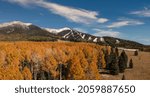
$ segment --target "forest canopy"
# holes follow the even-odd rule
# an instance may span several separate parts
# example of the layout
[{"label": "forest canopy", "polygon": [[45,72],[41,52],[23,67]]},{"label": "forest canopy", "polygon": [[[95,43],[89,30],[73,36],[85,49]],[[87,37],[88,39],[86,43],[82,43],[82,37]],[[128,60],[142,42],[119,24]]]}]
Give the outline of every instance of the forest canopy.
[{"label": "forest canopy", "polygon": [[53,79],[57,80],[61,79],[62,80],[70,79],[75,80],[84,80],[88,79],[95,80],[100,79],[100,75],[98,69],[99,67],[106,68],[106,63],[104,59],[105,56],[103,51],[105,50],[109,51],[108,54],[110,54],[110,47],[108,46],[102,46],[90,43],[85,43],[65,42],[0,42],[0,79],[10,79],[15,80],[13,79],[22,80],[32,80],[30,79],[37,80],[53,80]]}]

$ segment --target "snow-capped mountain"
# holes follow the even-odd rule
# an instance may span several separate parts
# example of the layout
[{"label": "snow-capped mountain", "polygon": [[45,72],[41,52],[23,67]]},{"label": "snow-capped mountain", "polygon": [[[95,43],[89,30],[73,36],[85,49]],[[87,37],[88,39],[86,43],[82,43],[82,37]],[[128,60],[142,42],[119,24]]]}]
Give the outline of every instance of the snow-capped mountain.
[{"label": "snow-capped mountain", "polygon": [[62,38],[61,39],[69,41],[73,41],[84,42],[90,42],[99,44],[108,45],[116,47],[116,46],[119,47],[134,48],[142,48],[143,46],[144,45],[133,41],[126,40],[112,37],[105,36],[101,37],[95,36],[85,33],[78,31],[77,30],[65,27],[66,28],[57,29],[53,30],[49,30],[50,33],[54,33],[58,36]]},{"label": "snow-capped mountain", "polygon": [[105,42],[104,38],[100,37],[98,37],[85,33],[75,30],[77,29],[73,29],[66,27],[65,28],[57,29],[44,28],[45,30],[49,32],[57,35],[61,37],[66,40],[75,41],[79,41],[94,42],[94,43],[101,42]]},{"label": "snow-capped mountain", "polygon": [[19,21],[15,21],[11,22],[5,23],[0,24],[0,40],[10,41],[14,41],[19,40],[17,41],[23,40],[23,41],[27,40],[34,41],[55,41],[59,40],[70,41],[76,42],[74,41],[81,42],[88,42],[100,44],[107,45],[122,47],[131,48],[141,48],[144,46],[141,44],[133,41],[125,40],[121,39],[112,37],[100,37],[91,35],[87,33],[81,32],[77,30],[73,29],[67,27],[59,29],[43,28],[37,26],[32,24],[33,23],[26,23]]},{"label": "snow-capped mountain", "polygon": [[0,24],[0,28],[11,27],[21,27],[25,29],[27,28],[28,29],[31,24],[32,26],[32,23],[24,23],[20,21],[15,21],[11,22],[5,23]]},{"label": "snow-capped mountain", "polygon": [[55,34],[57,34],[63,31],[67,30],[71,30],[71,29],[67,27],[63,27],[65,28],[57,29],[46,28],[42,28],[49,32]]},{"label": "snow-capped mountain", "polygon": [[0,38],[1,36],[0,40],[53,40],[54,35],[45,30],[44,30],[41,28],[37,26],[33,25],[31,24],[33,23],[26,23],[19,21],[14,21],[12,22],[4,23],[0,24]]}]

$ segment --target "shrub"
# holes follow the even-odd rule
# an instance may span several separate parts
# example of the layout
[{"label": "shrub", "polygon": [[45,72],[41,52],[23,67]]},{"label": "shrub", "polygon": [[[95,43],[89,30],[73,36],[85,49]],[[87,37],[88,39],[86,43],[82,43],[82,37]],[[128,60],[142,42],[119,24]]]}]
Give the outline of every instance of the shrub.
[{"label": "shrub", "polygon": [[138,56],[138,52],[137,49],[134,53],[134,56]]},{"label": "shrub", "polygon": [[122,79],[123,80],[125,80],[126,79],[124,73]]}]

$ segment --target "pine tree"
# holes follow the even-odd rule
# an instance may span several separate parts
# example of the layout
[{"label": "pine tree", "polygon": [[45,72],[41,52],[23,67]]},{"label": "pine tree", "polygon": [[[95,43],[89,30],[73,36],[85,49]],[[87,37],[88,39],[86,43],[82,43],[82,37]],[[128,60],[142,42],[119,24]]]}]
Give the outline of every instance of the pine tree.
[{"label": "pine tree", "polygon": [[133,63],[132,59],[130,59],[129,64],[129,68],[133,68]]},{"label": "pine tree", "polygon": [[106,65],[106,69],[108,69],[109,71],[110,67],[111,59],[111,55],[108,54],[108,51],[106,51],[105,56]]},{"label": "pine tree", "polygon": [[117,46],[115,49],[115,53],[118,58],[119,56],[119,52]]},{"label": "pine tree", "polygon": [[115,53],[115,52],[112,51],[110,55],[110,58],[111,62],[109,63],[110,67],[110,74],[114,75],[118,75],[119,72],[118,59]]},{"label": "pine tree", "polygon": [[134,53],[134,56],[138,56],[138,52],[137,49]]},{"label": "pine tree", "polygon": [[127,68],[128,57],[124,50],[123,50],[120,56],[120,63],[118,64],[123,65],[125,65],[125,68]]},{"label": "pine tree", "polygon": [[124,73],[122,79],[123,80],[125,80],[126,79]]},{"label": "pine tree", "polygon": [[118,61],[119,67],[119,72],[122,73],[123,73],[126,67],[125,61],[123,56],[120,56],[119,59],[119,63]]}]

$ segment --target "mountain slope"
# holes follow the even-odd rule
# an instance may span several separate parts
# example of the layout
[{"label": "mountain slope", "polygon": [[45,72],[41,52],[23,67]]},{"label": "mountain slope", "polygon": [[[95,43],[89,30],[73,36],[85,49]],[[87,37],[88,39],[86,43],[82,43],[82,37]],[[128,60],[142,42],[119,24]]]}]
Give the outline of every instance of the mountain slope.
[{"label": "mountain slope", "polygon": [[130,49],[134,48],[138,49],[142,49],[144,45],[137,42],[132,41],[128,40],[121,39],[112,37],[105,36],[103,37],[94,36],[89,34],[80,32],[76,30],[68,28],[63,28],[63,30],[61,29],[57,29],[57,31],[55,31],[49,30],[50,33],[54,33],[60,37],[64,40],[74,41],[79,42],[91,42],[103,45],[109,45],[113,47],[117,47],[132,48]]},{"label": "mountain slope", "polygon": [[3,41],[10,41],[14,40],[12,41],[27,40],[55,40],[55,36],[47,31],[42,29],[41,28],[36,26],[29,23],[24,23],[19,21],[16,21],[8,23],[0,24],[0,38],[1,36],[0,40]]},{"label": "mountain slope", "polygon": [[134,48],[139,49],[143,48],[144,45],[137,42],[132,41],[128,40],[121,39],[112,37],[104,37],[105,40],[107,44],[112,45],[110,46],[118,47],[131,48],[131,49]]},{"label": "mountain slope", "polygon": [[122,39],[111,37],[101,37],[90,35],[91,34],[81,32],[74,29],[68,28],[67,27],[59,29],[41,28],[37,26],[33,25],[30,23],[25,23],[18,21],[14,21],[12,22],[0,24],[0,41],[53,41],[62,40],[66,41],[81,42],[89,42],[104,45],[109,45],[114,47],[118,47],[131,48],[143,49],[148,48],[142,44],[132,41]]},{"label": "mountain slope", "polygon": [[103,37],[99,37],[95,36],[85,33],[78,31],[74,29],[68,28],[64,27],[66,28],[56,29],[57,30],[51,29],[45,29],[51,33],[53,33],[58,36],[61,37],[62,40],[72,41],[81,42],[89,42],[98,43],[105,44],[105,42]]}]

